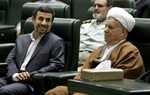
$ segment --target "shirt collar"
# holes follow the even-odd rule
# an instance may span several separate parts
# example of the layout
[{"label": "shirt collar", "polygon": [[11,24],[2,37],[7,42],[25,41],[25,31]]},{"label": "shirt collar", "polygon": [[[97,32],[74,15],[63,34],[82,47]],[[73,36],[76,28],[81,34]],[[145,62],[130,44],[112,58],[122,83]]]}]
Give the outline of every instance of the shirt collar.
[{"label": "shirt collar", "polygon": [[114,47],[118,46],[118,45],[126,40],[127,39],[124,39],[120,41],[114,45],[110,45],[112,46],[108,45],[108,48]]},{"label": "shirt collar", "polygon": [[[35,41],[35,38],[33,36],[33,31],[30,35],[32,41]],[[36,39],[41,39],[44,35],[43,33],[42,35],[41,35]]]}]

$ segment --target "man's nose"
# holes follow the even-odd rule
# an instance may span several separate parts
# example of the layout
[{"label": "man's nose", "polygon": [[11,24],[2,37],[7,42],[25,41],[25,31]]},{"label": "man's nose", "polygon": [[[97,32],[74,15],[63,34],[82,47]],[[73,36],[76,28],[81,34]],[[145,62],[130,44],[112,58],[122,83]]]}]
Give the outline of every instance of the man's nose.
[{"label": "man's nose", "polygon": [[41,24],[45,25],[46,24],[46,20],[43,20]]},{"label": "man's nose", "polygon": [[105,27],[104,30],[104,32],[107,32],[108,31],[108,27]]},{"label": "man's nose", "polygon": [[98,9],[99,8],[97,4],[94,8],[94,9]]}]

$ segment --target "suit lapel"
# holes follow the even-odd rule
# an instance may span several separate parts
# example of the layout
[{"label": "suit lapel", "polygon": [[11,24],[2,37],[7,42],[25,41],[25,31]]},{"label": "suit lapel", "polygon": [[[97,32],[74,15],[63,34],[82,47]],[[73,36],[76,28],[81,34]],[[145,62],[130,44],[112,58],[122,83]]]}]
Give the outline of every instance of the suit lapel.
[{"label": "suit lapel", "polygon": [[47,42],[48,38],[48,36],[50,33],[46,34],[45,34],[40,41],[35,50],[33,54],[34,55],[32,55],[30,60],[32,60],[33,57],[34,59],[34,57],[41,49],[45,44]]},{"label": "suit lapel", "polygon": [[22,56],[20,56],[20,67],[22,63],[23,63],[26,56],[27,51],[29,46],[31,42],[31,38],[30,35],[27,35],[25,39],[23,41],[19,41],[22,43],[20,44],[23,44],[22,52]]}]

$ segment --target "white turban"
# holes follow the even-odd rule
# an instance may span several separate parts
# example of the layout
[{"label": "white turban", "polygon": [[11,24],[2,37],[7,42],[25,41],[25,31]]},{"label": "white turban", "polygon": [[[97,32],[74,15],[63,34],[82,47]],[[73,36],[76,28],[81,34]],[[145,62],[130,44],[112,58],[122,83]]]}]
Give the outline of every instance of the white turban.
[{"label": "white turban", "polygon": [[108,11],[107,18],[108,18],[112,17],[119,21],[128,31],[129,32],[132,30],[135,25],[135,18],[134,20],[133,16],[123,9],[118,7],[113,7]]}]

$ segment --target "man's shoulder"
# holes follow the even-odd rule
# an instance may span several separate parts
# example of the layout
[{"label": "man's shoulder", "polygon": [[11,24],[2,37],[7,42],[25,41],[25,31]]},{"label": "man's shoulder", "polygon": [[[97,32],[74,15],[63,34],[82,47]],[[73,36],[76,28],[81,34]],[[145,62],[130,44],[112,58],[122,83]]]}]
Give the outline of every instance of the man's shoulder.
[{"label": "man's shoulder", "polygon": [[95,19],[91,19],[83,21],[82,25],[80,26],[85,27],[89,27],[89,25],[94,25],[96,21]]},{"label": "man's shoulder", "polygon": [[48,37],[49,41],[53,41],[52,40],[54,41],[63,40],[62,36],[63,38],[63,35],[61,35],[59,36],[54,33],[50,31],[50,32],[45,35],[48,35],[44,37]]},{"label": "man's shoulder", "polygon": [[17,37],[17,38],[21,39],[19,38],[23,39],[22,38],[30,37],[30,36],[29,32],[28,34],[22,34]]},{"label": "man's shoulder", "polygon": [[92,19],[88,19],[88,20],[83,21],[83,24],[90,23],[92,22]]},{"label": "man's shoulder", "polygon": [[118,48],[122,48],[123,52],[125,50],[129,51],[133,51],[137,49],[138,48],[129,41],[125,41],[121,43],[120,44],[118,47]]}]

